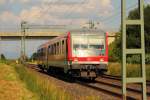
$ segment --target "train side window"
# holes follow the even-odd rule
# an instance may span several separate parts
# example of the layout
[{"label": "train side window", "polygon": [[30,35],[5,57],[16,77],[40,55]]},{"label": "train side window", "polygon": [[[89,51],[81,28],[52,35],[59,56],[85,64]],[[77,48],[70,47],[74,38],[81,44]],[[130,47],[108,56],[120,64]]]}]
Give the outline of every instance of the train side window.
[{"label": "train side window", "polygon": [[64,52],[64,39],[62,42],[62,48],[61,46],[62,50],[62,55]]},{"label": "train side window", "polygon": [[59,54],[59,42],[57,42],[57,45],[56,54]]},{"label": "train side window", "polygon": [[66,51],[66,39],[64,42],[64,54],[67,54],[65,53]]},{"label": "train side window", "polygon": [[62,47],[61,49],[62,45],[62,42],[60,40],[59,44],[61,44],[59,46],[60,54],[62,54]]},{"label": "train side window", "polygon": [[53,56],[53,50],[54,52],[53,48],[53,44],[51,47],[52,47],[51,49],[51,53]]},{"label": "train side window", "polygon": [[54,54],[54,45],[52,43],[52,52],[51,52],[53,56]]},{"label": "train side window", "polygon": [[51,46],[49,44],[48,50],[48,54],[51,54]]},{"label": "train side window", "polygon": [[54,45],[54,55],[56,55],[56,42]]}]

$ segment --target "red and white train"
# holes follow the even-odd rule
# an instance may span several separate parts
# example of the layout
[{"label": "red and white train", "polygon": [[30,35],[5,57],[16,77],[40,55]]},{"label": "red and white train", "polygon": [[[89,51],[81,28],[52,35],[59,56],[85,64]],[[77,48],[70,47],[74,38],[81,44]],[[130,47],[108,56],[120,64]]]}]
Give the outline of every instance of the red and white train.
[{"label": "red and white train", "polygon": [[78,30],[70,31],[66,34],[52,39],[47,42],[39,47],[37,52],[38,54],[38,65],[42,70],[46,70],[50,72],[54,71],[58,72],[62,71],[65,73],[74,77],[83,77],[87,78],[94,79],[98,76],[99,73],[107,71],[108,59],[108,33],[105,33],[99,30],[86,30],[82,29],[84,30]]}]

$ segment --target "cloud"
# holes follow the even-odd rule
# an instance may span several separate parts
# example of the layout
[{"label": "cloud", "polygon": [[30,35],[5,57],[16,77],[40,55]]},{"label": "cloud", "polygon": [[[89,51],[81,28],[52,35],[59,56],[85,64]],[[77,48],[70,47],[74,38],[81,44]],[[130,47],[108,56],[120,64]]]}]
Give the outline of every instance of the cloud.
[{"label": "cloud", "polygon": [[19,20],[20,22],[20,18],[18,16],[14,15],[15,14],[9,11],[4,11],[0,16],[0,18],[1,22],[6,23],[13,24],[18,22]]},{"label": "cloud", "polygon": [[29,3],[31,1],[29,0],[21,0],[23,4],[24,3]]},{"label": "cloud", "polygon": [[0,0],[0,5],[5,3],[5,0]]},{"label": "cloud", "polygon": [[[112,3],[111,0],[86,0],[83,2],[84,0],[81,0],[79,4],[79,1],[77,4],[67,3],[52,4],[51,1],[57,1],[58,0],[53,0],[49,1],[49,4],[45,4],[45,2],[48,2],[48,0],[43,0],[40,2],[44,2],[39,5],[38,4],[30,7],[28,8],[29,9],[25,8],[20,12],[17,13],[19,14],[14,14],[13,12],[9,11],[3,12],[0,16],[1,20],[6,23],[12,22],[16,24],[17,23],[21,24],[20,23],[20,21],[24,20],[30,23],[41,24],[49,24],[74,25],[82,25],[86,23],[91,19],[94,20],[98,20],[102,15],[103,17],[110,16],[112,12],[113,11],[111,11],[113,7],[111,3]],[[8,0],[11,2],[21,2],[29,3],[32,1],[33,3],[33,0]],[[64,0],[62,1],[69,2],[69,0],[68,0]],[[72,2],[75,1],[77,0],[73,0]],[[56,3],[58,2],[54,2]],[[101,26],[103,26],[102,24]],[[7,16],[9,17],[6,17]],[[98,19],[95,19],[96,18]]]},{"label": "cloud", "polygon": [[33,7],[29,10],[26,10],[26,9],[21,12],[19,16],[21,20],[32,21],[36,21],[38,16],[41,16],[43,14],[39,11],[41,11],[41,8],[37,7]]},{"label": "cloud", "polygon": [[42,24],[63,24],[61,25],[68,24],[72,24],[70,23],[74,22],[74,24],[80,24],[86,21],[85,20],[85,19],[80,18],[76,19],[69,19],[61,18],[61,16],[51,15],[51,12],[45,14],[45,12],[41,10],[43,9],[38,7],[37,7],[33,7],[29,10],[23,10],[20,15],[20,19],[23,20],[27,21],[31,23]]},{"label": "cloud", "polygon": [[14,3],[22,3],[22,4],[31,2],[33,0],[0,0],[0,4],[3,4],[8,3],[6,4],[11,3],[13,4]]}]

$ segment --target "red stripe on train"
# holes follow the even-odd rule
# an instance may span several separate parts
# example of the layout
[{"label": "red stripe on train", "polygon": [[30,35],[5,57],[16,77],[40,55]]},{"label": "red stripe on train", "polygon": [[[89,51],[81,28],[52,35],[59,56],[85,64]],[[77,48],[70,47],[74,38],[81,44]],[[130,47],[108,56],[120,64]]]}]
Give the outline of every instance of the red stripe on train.
[{"label": "red stripe on train", "polygon": [[82,61],[98,61],[102,60],[106,62],[108,62],[108,56],[97,56],[95,57],[72,57],[72,61],[77,61],[75,60]]}]

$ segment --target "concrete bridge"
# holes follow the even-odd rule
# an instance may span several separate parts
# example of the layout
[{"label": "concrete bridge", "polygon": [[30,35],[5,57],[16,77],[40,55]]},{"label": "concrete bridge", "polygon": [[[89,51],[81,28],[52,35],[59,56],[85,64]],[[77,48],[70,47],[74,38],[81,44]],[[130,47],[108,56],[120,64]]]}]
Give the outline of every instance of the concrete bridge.
[{"label": "concrete bridge", "polygon": [[[37,38],[43,39],[50,38],[62,35],[63,34],[65,34],[65,32],[58,32],[54,31],[56,32],[26,32],[25,34],[26,38],[28,38],[39,39]],[[23,35],[22,36],[21,32],[0,32],[0,37],[2,40],[5,39],[20,39]]]},{"label": "concrete bridge", "polygon": [[[49,32],[26,32],[25,35],[27,39],[48,39],[59,36],[66,33],[65,31],[61,32],[53,31]],[[3,40],[10,40],[17,39],[21,39],[22,35],[21,32],[0,32],[0,39]],[[114,41],[116,37],[115,38],[115,33],[109,33],[109,37],[108,40],[109,38],[108,42],[109,44],[113,42]]]}]

